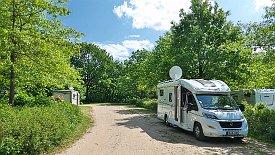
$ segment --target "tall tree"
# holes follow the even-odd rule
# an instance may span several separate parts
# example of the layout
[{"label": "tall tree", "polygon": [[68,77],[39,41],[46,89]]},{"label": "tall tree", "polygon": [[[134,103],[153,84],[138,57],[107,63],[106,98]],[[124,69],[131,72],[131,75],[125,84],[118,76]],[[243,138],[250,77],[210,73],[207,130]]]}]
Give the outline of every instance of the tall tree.
[{"label": "tall tree", "polygon": [[80,70],[81,76],[84,82],[85,90],[86,101],[89,102],[93,101],[94,102],[100,102],[115,101],[116,95],[117,80],[120,75],[121,65],[119,62],[113,60],[112,56],[104,50],[93,44],[82,43],[81,45],[80,54],[73,56],[71,60],[73,65]]},{"label": "tall tree", "polygon": [[249,64],[247,67],[247,81],[244,85],[244,87],[249,88],[275,88],[275,74],[274,70],[275,66],[275,34],[274,36],[275,28],[275,1],[273,1],[272,7],[266,7],[265,15],[262,22],[258,23],[253,23],[246,26],[246,36],[247,40],[246,46],[252,47],[251,51],[253,50],[251,59]]},{"label": "tall tree", "polygon": [[[242,38],[242,34],[241,30],[239,26],[235,26],[231,23],[226,20],[226,19],[230,12],[223,11],[216,2],[213,6],[208,0],[191,0],[192,4],[190,8],[190,12],[186,12],[183,10],[180,11],[180,20],[178,23],[174,22],[171,29],[173,38],[173,50],[171,50],[171,54],[176,55],[175,60],[184,70],[188,74],[187,78],[216,78],[216,75],[222,74],[224,72],[217,72],[219,67],[225,63],[232,61],[238,65],[239,61],[229,58],[234,58],[229,55],[239,55],[240,49],[233,52],[222,53],[220,49],[221,46],[230,43],[236,43],[241,44]],[[229,67],[226,69],[230,69]]]},{"label": "tall tree", "polygon": [[[8,67],[9,73],[9,101],[12,106],[14,102],[15,87],[23,82],[19,80],[23,80],[27,83],[32,83],[31,80],[41,78],[39,83],[43,86],[39,87],[47,87],[49,81],[55,85],[55,81],[59,81],[63,88],[65,84],[69,85],[77,81],[77,72],[72,68],[70,68],[69,58],[73,54],[74,46],[71,42],[75,38],[79,37],[79,33],[78,33],[72,29],[68,29],[62,24],[58,18],[60,16],[64,16],[69,14],[69,10],[65,6],[66,0],[2,0],[0,3],[0,15],[1,23],[0,21],[1,54],[5,60],[5,68]],[[61,84],[62,78],[65,78],[66,83]],[[69,73],[69,78],[63,76]]]},{"label": "tall tree", "polygon": [[133,51],[131,56],[128,61],[127,59],[124,63],[126,68],[125,67],[126,72],[126,76],[128,80],[127,86],[128,86],[126,90],[128,90],[130,96],[132,97],[145,98],[150,90],[151,89],[148,89],[150,79],[149,77],[148,66],[149,66],[148,62],[150,53],[148,51],[144,50],[136,50],[138,51]]}]

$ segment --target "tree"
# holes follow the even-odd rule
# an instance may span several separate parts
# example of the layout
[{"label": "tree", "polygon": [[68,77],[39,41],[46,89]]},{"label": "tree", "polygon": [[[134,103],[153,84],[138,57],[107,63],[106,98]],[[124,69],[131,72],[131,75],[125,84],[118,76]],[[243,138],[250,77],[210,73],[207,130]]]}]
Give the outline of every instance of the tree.
[{"label": "tree", "polygon": [[93,101],[94,102],[100,102],[115,101],[118,93],[116,91],[117,84],[117,80],[120,75],[122,64],[118,62],[113,60],[112,56],[104,50],[93,44],[82,43],[79,55],[73,56],[71,60],[72,64],[78,69],[80,70],[81,76],[84,82],[85,90],[86,101],[89,102]]},{"label": "tree", "polygon": [[275,88],[275,74],[274,70],[275,66],[275,34],[274,36],[275,28],[275,1],[273,1],[272,7],[267,7],[265,13],[264,17],[262,22],[258,23],[252,23],[245,26],[246,31],[246,35],[247,41],[246,46],[251,47],[251,52],[253,49],[252,56],[250,59],[249,65],[247,67],[247,81],[243,87],[246,88]]},{"label": "tree", "polygon": [[145,98],[150,91],[150,89],[148,89],[148,81],[150,81],[148,69],[149,64],[148,63],[150,53],[148,51],[144,50],[136,50],[138,51],[133,51],[131,56],[129,59],[124,62],[125,66],[127,80],[128,80],[126,89],[128,93],[130,98]]},{"label": "tree", "polygon": [[75,45],[70,42],[75,38],[78,38],[80,34],[72,29],[67,29],[60,21],[57,17],[68,15],[69,11],[64,5],[67,0],[55,0],[51,1],[45,0],[4,0],[0,2],[0,21],[1,55],[1,59],[5,61],[4,67],[5,73],[9,72],[9,103],[13,106],[16,86],[27,87],[30,89],[37,88],[44,88],[52,86],[61,87],[77,84],[78,73],[72,68],[70,66],[69,60],[75,49]]},{"label": "tree", "polygon": [[[187,13],[182,10],[180,12],[180,21],[177,23],[172,21],[172,28],[171,28],[173,40],[171,54],[175,55],[175,62],[183,68],[187,78],[203,78],[207,79],[216,78],[220,78],[217,75],[225,73],[221,69],[220,71],[220,66],[225,66],[223,69],[228,69],[230,74],[234,73],[240,63],[239,61],[241,57],[239,56],[242,51],[238,48],[242,46],[230,45],[236,48],[232,52],[221,50],[224,45],[233,44],[231,43],[241,45],[242,41],[242,32],[240,27],[234,25],[226,20],[226,19],[230,12],[223,11],[216,2],[213,6],[209,1],[196,0],[192,0],[192,4],[190,8],[190,12]],[[236,63],[236,68],[231,68],[232,66],[226,67],[227,62],[232,63]]]}]

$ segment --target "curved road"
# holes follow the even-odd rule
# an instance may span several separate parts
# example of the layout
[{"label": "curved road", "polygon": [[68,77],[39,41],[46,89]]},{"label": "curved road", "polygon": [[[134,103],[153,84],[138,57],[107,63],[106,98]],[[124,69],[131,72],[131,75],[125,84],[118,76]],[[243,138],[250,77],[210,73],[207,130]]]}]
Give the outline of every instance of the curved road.
[{"label": "curved road", "polygon": [[[258,154],[253,152],[251,148],[258,147],[253,142],[253,144],[246,140],[239,142],[234,141],[230,139],[209,139],[205,142],[201,142],[196,140],[191,133],[190,133],[178,128],[170,127],[165,126],[163,122],[157,118],[152,114],[145,113],[139,110],[131,109],[121,105],[93,105],[93,114],[94,126],[79,140],[68,149],[62,152],[60,155],[179,155],[181,154],[186,155],[190,154],[205,155],[211,154],[220,155],[218,154],[227,155],[237,155]],[[267,150],[268,153],[275,154],[274,150]]]}]

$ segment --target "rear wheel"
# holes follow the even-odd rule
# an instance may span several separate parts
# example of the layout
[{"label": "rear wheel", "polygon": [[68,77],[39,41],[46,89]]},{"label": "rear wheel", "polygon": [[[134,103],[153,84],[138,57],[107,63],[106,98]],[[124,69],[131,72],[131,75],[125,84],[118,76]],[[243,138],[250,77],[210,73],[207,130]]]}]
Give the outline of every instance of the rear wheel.
[{"label": "rear wheel", "polygon": [[205,140],[205,137],[203,133],[203,130],[200,123],[195,123],[193,131],[195,138],[201,141]]},{"label": "rear wheel", "polygon": [[166,114],[164,117],[164,121],[166,126],[170,126],[170,123],[168,121],[168,116]]}]

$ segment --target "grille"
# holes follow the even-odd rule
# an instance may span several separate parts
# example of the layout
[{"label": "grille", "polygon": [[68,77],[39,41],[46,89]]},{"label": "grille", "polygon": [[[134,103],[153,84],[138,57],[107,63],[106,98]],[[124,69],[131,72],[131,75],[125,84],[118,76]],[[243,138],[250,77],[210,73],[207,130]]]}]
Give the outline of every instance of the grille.
[{"label": "grille", "polygon": [[221,127],[224,128],[241,128],[242,124],[242,122],[219,122]]}]

